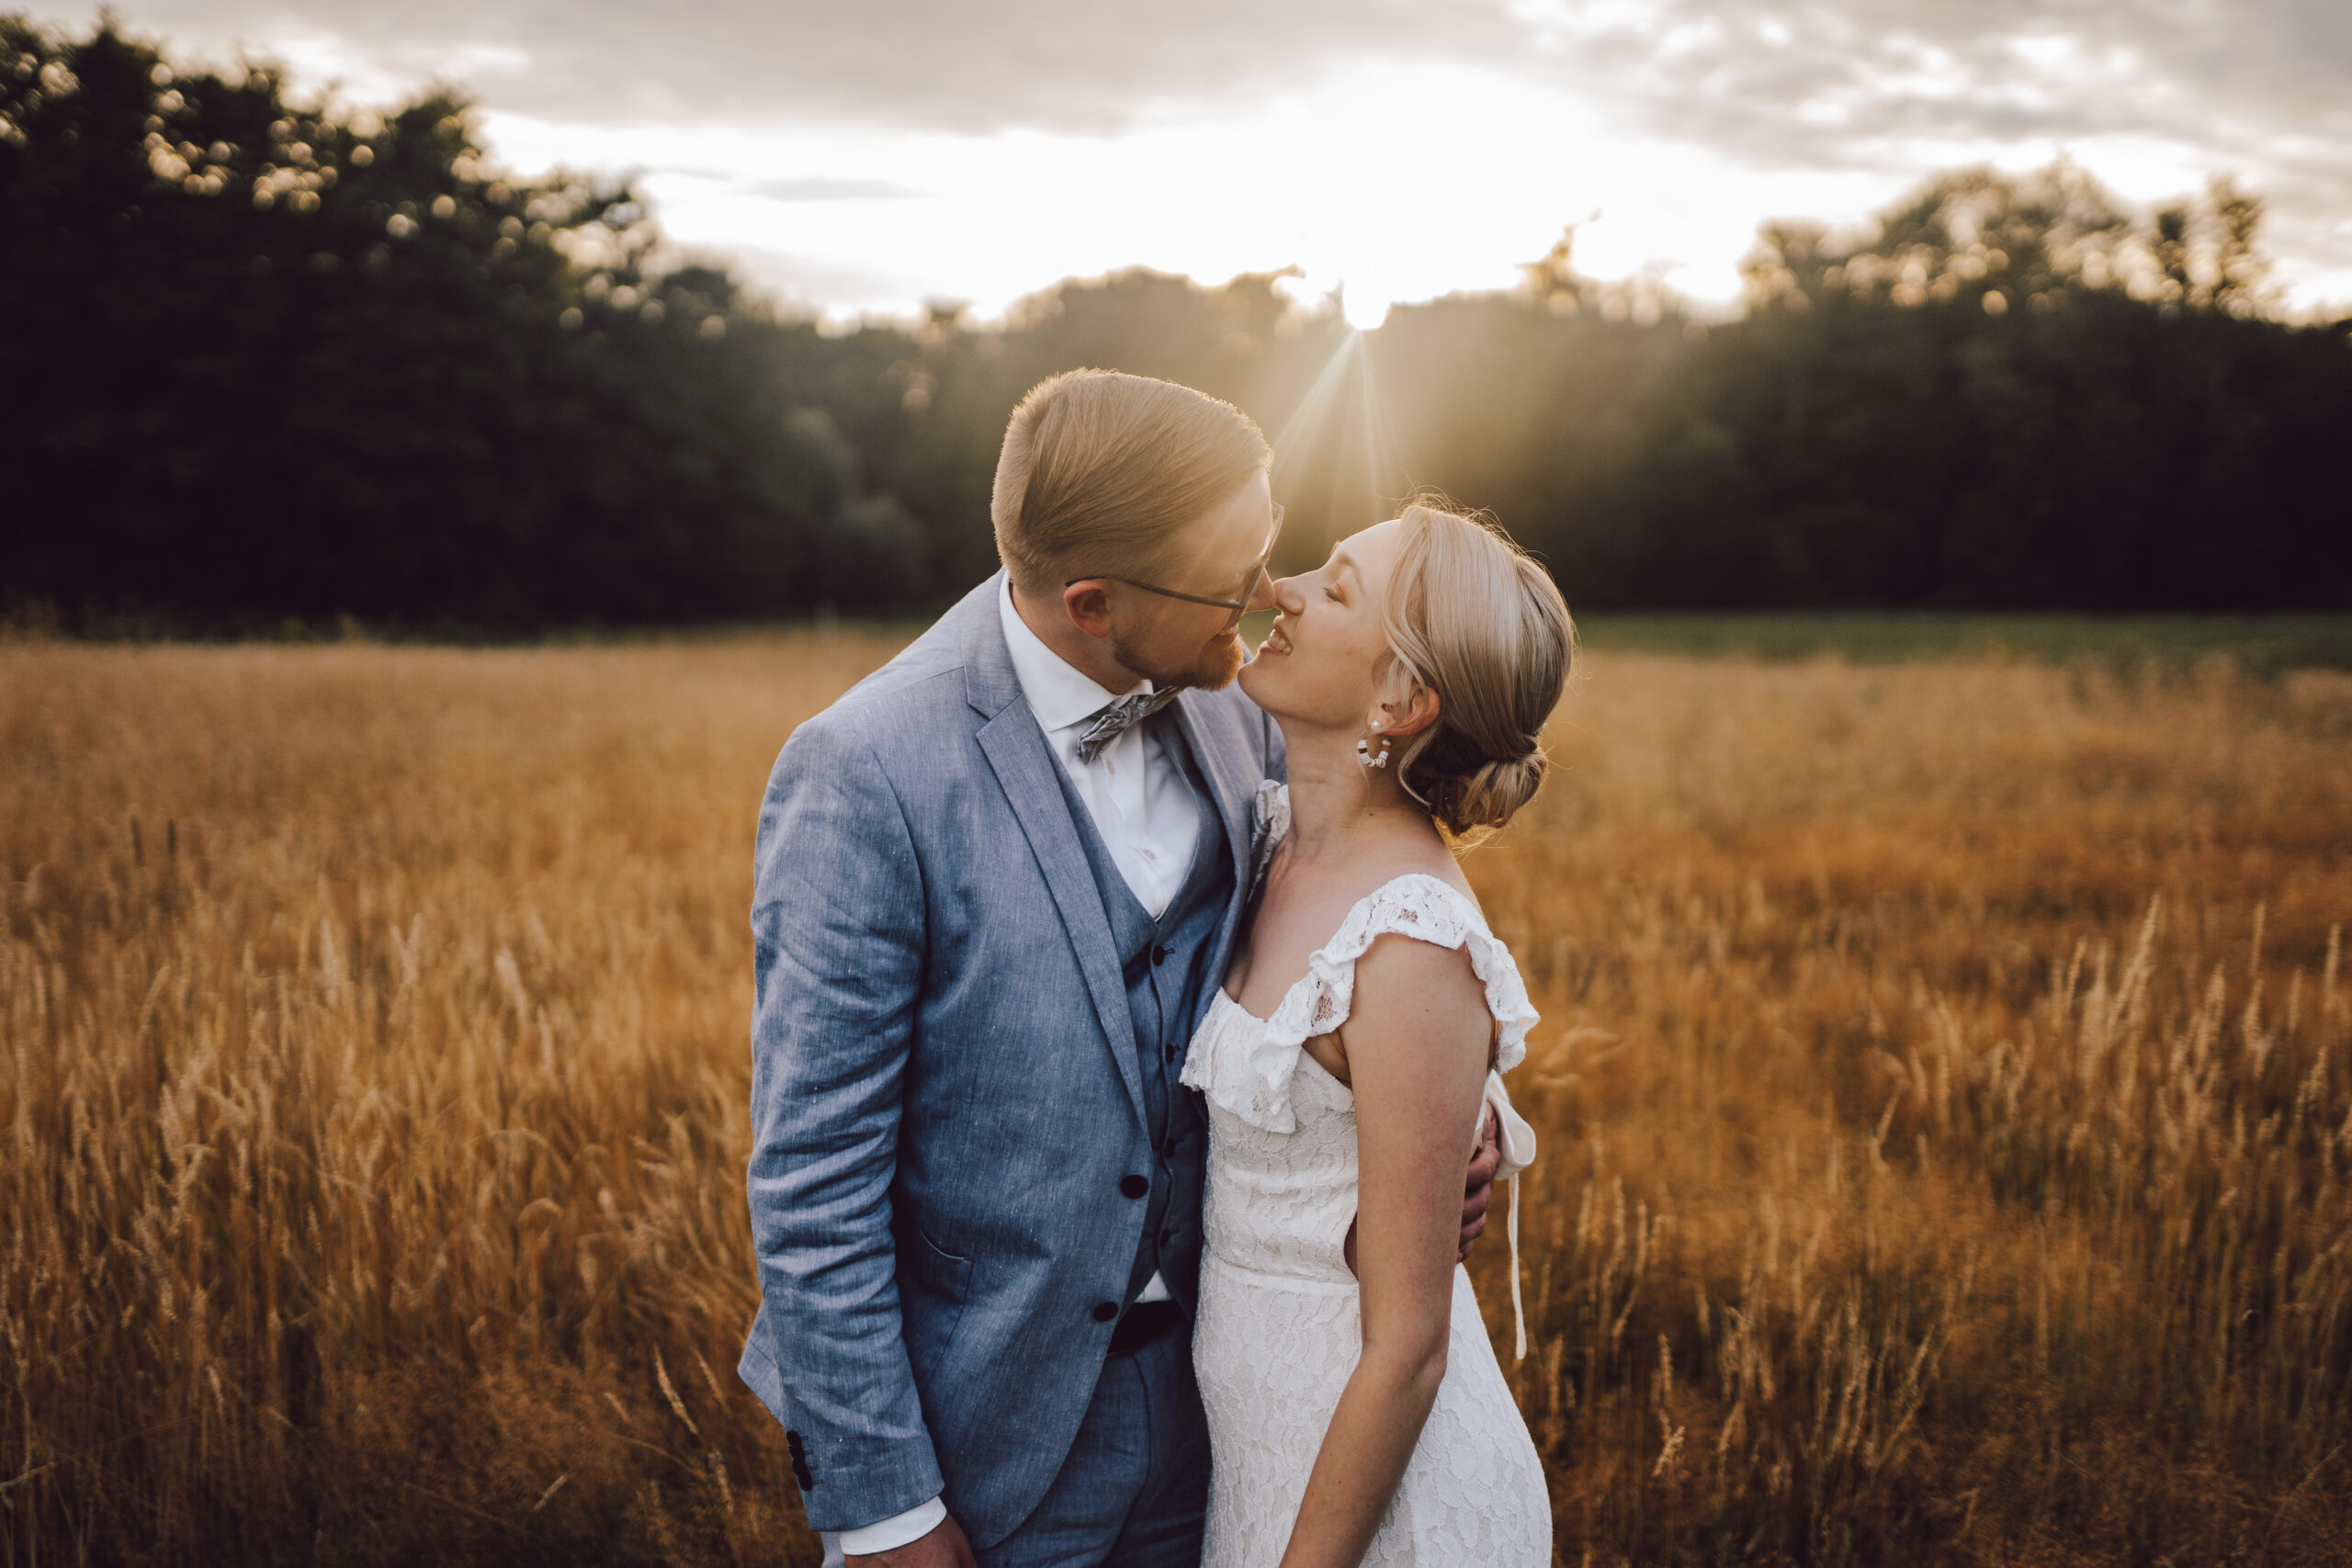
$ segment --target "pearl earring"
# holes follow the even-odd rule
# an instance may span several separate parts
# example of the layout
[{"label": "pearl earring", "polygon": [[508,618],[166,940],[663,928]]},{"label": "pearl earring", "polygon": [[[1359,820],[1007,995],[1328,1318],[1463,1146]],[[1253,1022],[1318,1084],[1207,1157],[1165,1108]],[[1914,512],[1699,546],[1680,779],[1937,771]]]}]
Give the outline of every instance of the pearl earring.
[{"label": "pearl earring", "polygon": [[[1361,766],[1368,771],[1385,769],[1388,763],[1391,742],[1389,738],[1382,736],[1377,754],[1373,752],[1366,739],[1360,738],[1356,743],[1357,759]],[[1372,728],[1375,733],[1381,728],[1380,722],[1374,721]]]}]

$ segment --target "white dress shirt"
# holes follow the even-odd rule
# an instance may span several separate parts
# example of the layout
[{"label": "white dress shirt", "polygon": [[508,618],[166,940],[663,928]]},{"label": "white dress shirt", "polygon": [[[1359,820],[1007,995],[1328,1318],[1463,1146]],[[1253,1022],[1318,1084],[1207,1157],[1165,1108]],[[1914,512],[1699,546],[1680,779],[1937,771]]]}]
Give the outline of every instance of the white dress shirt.
[{"label": "white dress shirt", "polygon": [[1085,763],[1079,759],[1079,741],[1087,720],[1106,705],[1132,694],[1153,692],[1153,682],[1142,679],[1126,692],[1110,692],[1064,660],[1030,629],[1013,606],[1008,577],[1001,587],[1000,612],[1014,671],[1023,693],[1127,886],[1144,909],[1155,919],[1166,909],[1190,872],[1199,829],[1196,804],[1177,759],[1169,753],[1165,728],[1149,721],[1131,727]]},{"label": "white dress shirt", "polygon": [[[1156,919],[1168,907],[1190,873],[1200,829],[1196,803],[1160,727],[1148,722],[1133,726],[1084,763],[1079,757],[1079,737],[1092,715],[1125,695],[1154,691],[1153,682],[1142,679],[1127,692],[1110,692],[1061,659],[1024,623],[1013,604],[1008,576],[1000,586],[1000,612],[1011,660],[1024,698],[1128,887],[1143,908]],[[890,1520],[824,1537],[827,1564],[840,1564],[843,1554],[874,1554],[907,1544],[929,1533],[946,1517],[944,1503],[936,1497]],[[1156,1270],[1136,1299],[1138,1303],[1171,1298],[1163,1277]]]}]

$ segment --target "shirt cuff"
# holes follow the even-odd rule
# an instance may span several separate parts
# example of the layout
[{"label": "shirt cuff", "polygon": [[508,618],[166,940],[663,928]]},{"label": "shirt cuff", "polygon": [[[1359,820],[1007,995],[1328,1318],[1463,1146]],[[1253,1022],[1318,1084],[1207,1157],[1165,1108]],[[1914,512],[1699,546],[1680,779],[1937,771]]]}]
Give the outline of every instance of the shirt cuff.
[{"label": "shirt cuff", "polygon": [[841,1532],[839,1539],[844,1555],[875,1554],[906,1545],[930,1533],[946,1518],[946,1510],[941,1497],[935,1497],[911,1509],[882,1522]]}]

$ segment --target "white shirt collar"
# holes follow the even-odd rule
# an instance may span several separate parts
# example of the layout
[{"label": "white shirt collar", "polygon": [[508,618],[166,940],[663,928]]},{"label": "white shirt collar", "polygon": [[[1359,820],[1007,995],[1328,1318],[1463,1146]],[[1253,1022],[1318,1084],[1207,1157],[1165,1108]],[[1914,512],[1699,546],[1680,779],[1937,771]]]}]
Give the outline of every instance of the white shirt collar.
[{"label": "white shirt collar", "polygon": [[1013,604],[1008,572],[1001,581],[1000,605],[1001,618],[1014,671],[1023,694],[1044,730],[1049,734],[1079,724],[1123,695],[1155,690],[1149,679],[1139,680],[1127,693],[1110,692],[1054,652],[1024,622]]}]

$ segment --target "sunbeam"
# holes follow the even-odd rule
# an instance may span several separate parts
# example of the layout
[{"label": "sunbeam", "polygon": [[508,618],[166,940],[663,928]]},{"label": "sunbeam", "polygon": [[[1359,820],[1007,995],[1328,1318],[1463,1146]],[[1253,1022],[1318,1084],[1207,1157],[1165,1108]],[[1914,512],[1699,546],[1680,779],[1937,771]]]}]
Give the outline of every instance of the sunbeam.
[{"label": "sunbeam", "polygon": [[1408,487],[1398,444],[1379,396],[1369,334],[1356,328],[1343,338],[1273,443],[1272,489],[1290,516],[1282,554],[1288,562],[1320,557],[1337,539],[1389,515]]}]

